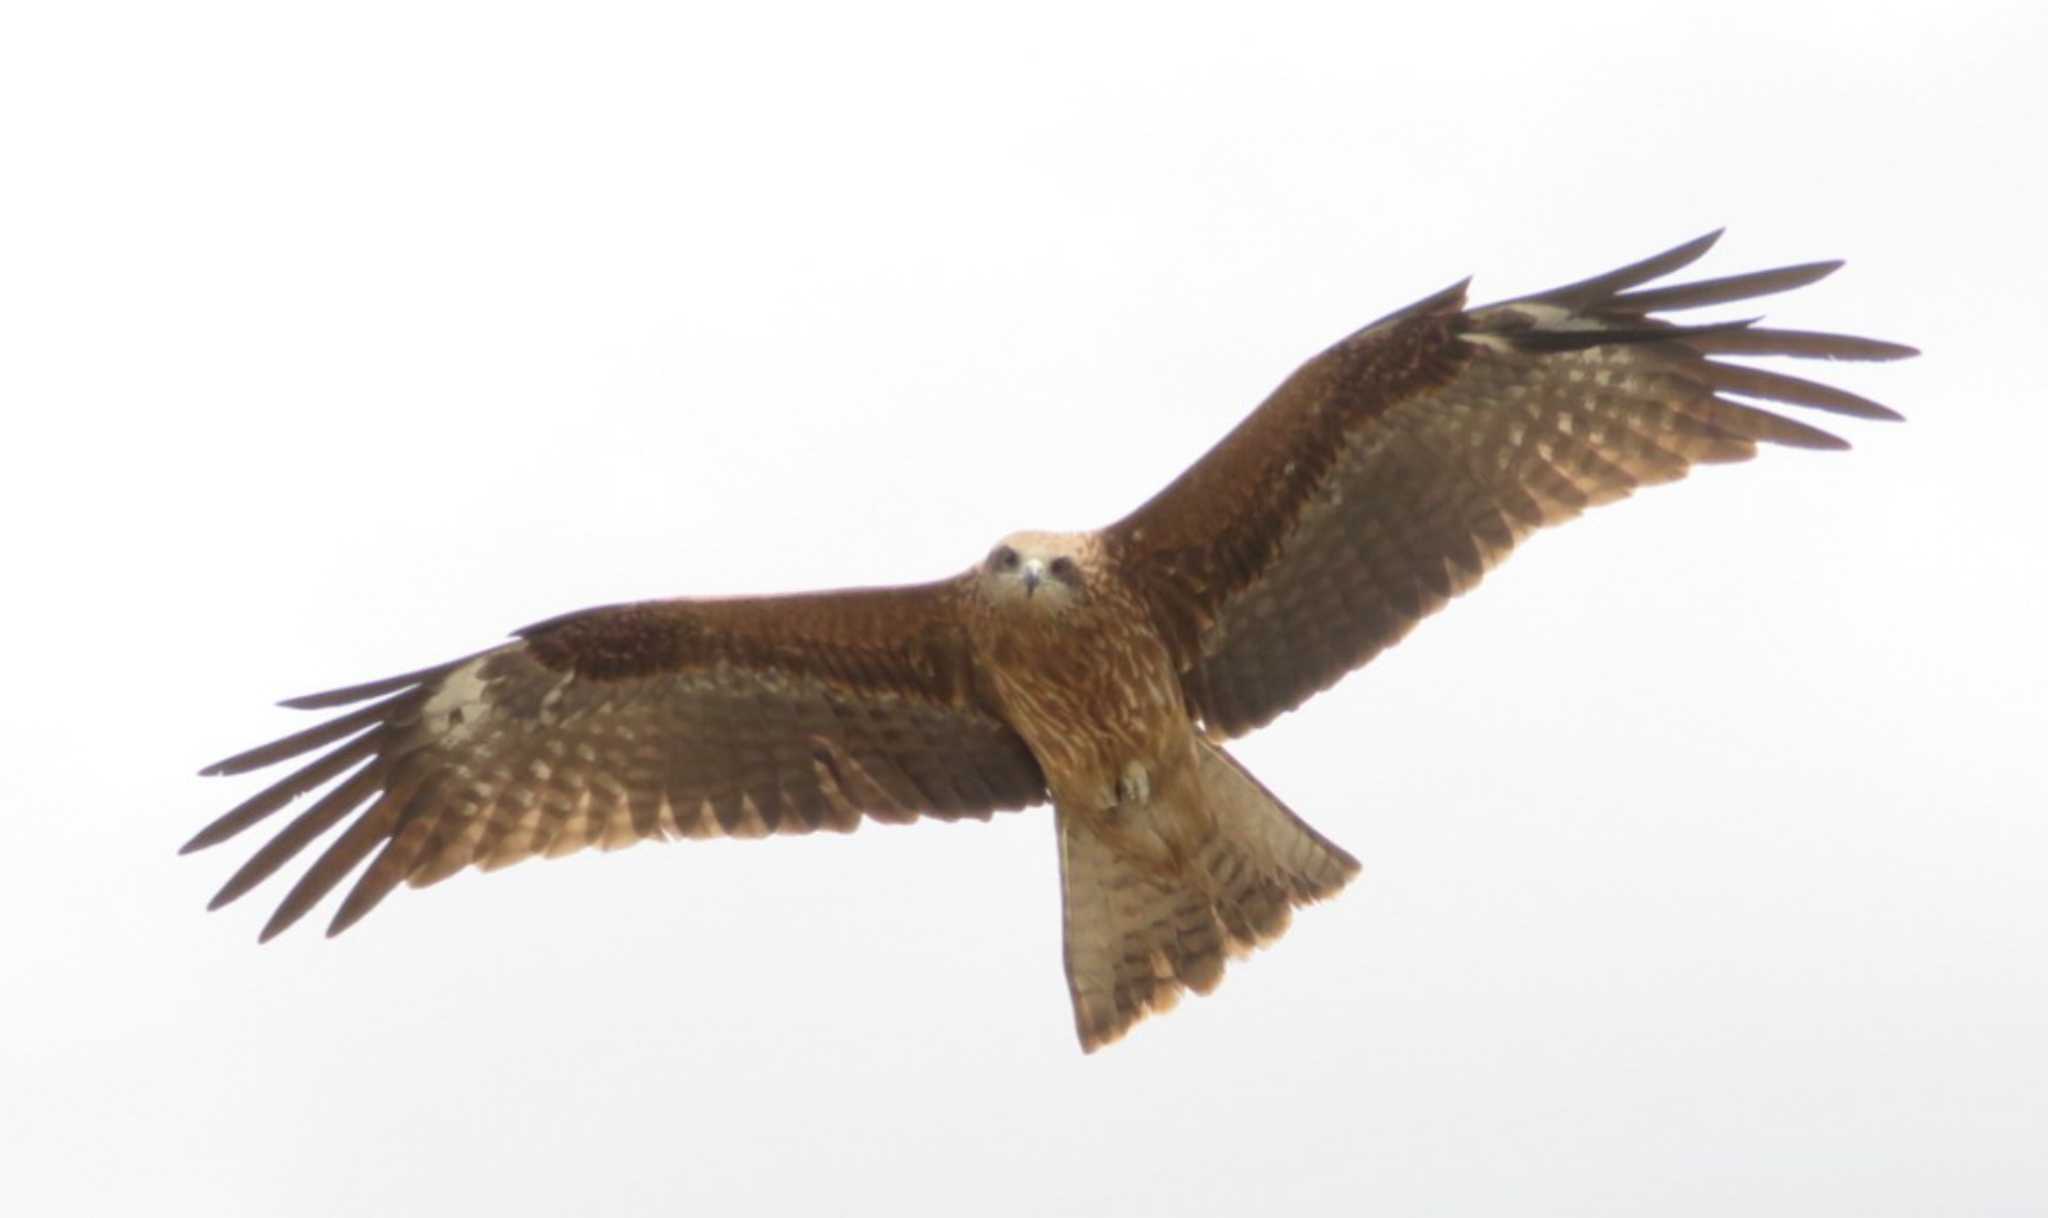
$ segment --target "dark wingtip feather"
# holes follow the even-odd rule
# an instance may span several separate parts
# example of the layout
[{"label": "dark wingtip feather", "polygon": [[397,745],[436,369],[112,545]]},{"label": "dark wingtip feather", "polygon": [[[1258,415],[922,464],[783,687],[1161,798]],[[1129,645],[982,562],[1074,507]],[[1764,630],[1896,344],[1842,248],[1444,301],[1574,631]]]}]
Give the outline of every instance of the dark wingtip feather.
[{"label": "dark wingtip feather", "polygon": [[226,840],[231,834],[219,830],[216,823],[201,830],[181,845],[177,851],[180,856],[190,854],[210,847]]},{"label": "dark wingtip feather", "polygon": [[1509,331],[1504,334],[1514,345],[1526,350],[1549,352],[1568,352],[1608,346],[1711,338],[1717,335],[1747,330],[1758,320],[1753,318],[1683,328],[1653,320],[1637,326],[1604,326],[1600,328],[1572,330],[1537,328]]},{"label": "dark wingtip feather", "polygon": [[388,836],[398,812],[398,801],[387,793],[329,845],[286,895],[259,936],[259,942],[264,942],[287,929],[307,913],[356,868],[377,843]]},{"label": "dark wingtip feather", "polygon": [[413,869],[431,839],[431,824],[423,820],[416,820],[386,841],[383,848],[351,888],[327,928],[326,935],[332,939],[358,922],[387,897]]},{"label": "dark wingtip feather", "polygon": [[350,928],[364,917],[374,905],[375,902],[345,901],[343,907],[335,914],[324,931],[324,938],[335,938]]},{"label": "dark wingtip feather", "polygon": [[280,869],[309,845],[350,814],[374,793],[384,781],[385,769],[373,763],[362,768],[303,812],[274,836],[242,864],[216,894],[208,908],[216,909],[238,898]]},{"label": "dark wingtip feather", "polygon": [[471,656],[392,677],[350,686],[285,699],[278,705],[292,709],[324,709],[363,701],[424,683],[447,673],[476,657]]},{"label": "dark wingtip feather", "polygon": [[289,849],[266,849],[246,861],[222,886],[209,901],[206,907],[209,912],[216,911],[234,902],[257,886],[285,864],[303,848],[303,843]]},{"label": "dark wingtip feather", "polygon": [[1804,424],[1795,424],[1798,430],[1781,432],[1768,438],[1773,442],[1785,446],[1820,451],[1846,451],[1852,447],[1849,441],[1832,433]]},{"label": "dark wingtip feather", "polygon": [[349,704],[365,697],[372,697],[384,687],[379,682],[376,688],[367,685],[298,696],[279,700],[276,705],[282,708],[300,710],[321,709]]},{"label": "dark wingtip feather", "polygon": [[1620,309],[1633,314],[1692,309],[1782,293],[1813,284],[1829,276],[1846,264],[1840,260],[1826,260],[1655,288],[1648,288],[1620,293],[1603,307]]},{"label": "dark wingtip feather", "polygon": [[375,703],[216,762],[200,771],[202,776],[230,775],[261,768],[317,749],[379,723],[409,695],[401,694],[396,697]]},{"label": "dark wingtip feather", "polygon": [[303,795],[327,782],[358,762],[372,756],[380,743],[378,733],[372,730],[335,749],[245,800],[201,829],[179,853],[187,853],[228,840],[265,819]]},{"label": "dark wingtip feather", "polygon": [[1820,332],[1759,328],[1747,329],[1693,342],[1695,349],[1707,354],[1719,354],[1881,362],[1909,358],[1920,354],[1914,347],[1890,341]]},{"label": "dark wingtip feather", "polygon": [[1533,300],[1579,310],[1599,300],[1612,297],[1628,289],[1671,273],[1697,260],[1715,245],[1726,231],[1717,229],[1667,250],[1618,269],[1556,288],[1500,302],[1504,306]]},{"label": "dark wingtip feather", "polygon": [[1617,281],[1625,278],[1637,282],[1645,282],[1697,261],[1713,248],[1725,234],[1727,229],[1723,226],[1632,264],[1587,281]]},{"label": "dark wingtip feather", "polygon": [[1903,417],[1895,411],[1867,398],[1836,387],[1764,369],[1707,360],[1687,369],[1686,374],[1717,390],[1751,398],[1802,406],[1834,413],[1875,420],[1900,421]]},{"label": "dark wingtip feather", "polygon": [[1472,277],[1468,276],[1409,305],[1377,319],[1356,331],[1346,341],[1350,341],[1381,327],[1413,318],[1439,312],[1455,312],[1463,309]]},{"label": "dark wingtip feather", "polygon": [[317,902],[317,898],[311,900],[301,899],[299,890],[295,888],[273,913],[259,932],[257,940],[259,944],[267,943],[288,929],[303,917]]}]

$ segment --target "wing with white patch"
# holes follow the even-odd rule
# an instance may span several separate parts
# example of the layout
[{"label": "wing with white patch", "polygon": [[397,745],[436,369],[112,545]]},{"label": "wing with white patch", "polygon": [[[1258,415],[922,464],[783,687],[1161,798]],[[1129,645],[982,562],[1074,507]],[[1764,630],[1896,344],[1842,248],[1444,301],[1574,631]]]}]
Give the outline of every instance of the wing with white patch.
[{"label": "wing with white patch", "polygon": [[1187,698],[1210,729],[1232,736],[1264,724],[1363,663],[1482,576],[1528,534],[1649,485],[1678,479],[1696,464],[1747,460],[1762,443],[1837,449],[1844,443],[1825,432],[1736,399],[1746,398],[1869,418],[1896,418],[1890,410],[1839,389],[1723,359],[1750,355],[1889,360],[1914,353],[1897,344],[1846,336],[1759,328],[1747,322],[1682,326],[1653,315],[1746,300],[1811,284],[1840,265],[1816,263],[1673,286],[1641,286],[1697,260],[1717,233],[1605,275],[1518,300],[1467,311],[1462,283],[1348,337],[1295,371],[1242,425],[1154,499],[1106,532],[1114,554],[1180,649]]},{"label": "wing with white patch", "polygon": [[510,643],[448,665],[285,703],[307,709],[366,704],[323,724],[210,766],[205,774],[238,773],[317,753],[315,758],[218,819],[187,843],[188,851],[226,840],[328,783],[335,784],[274,835],[221,889],[214,908],[238,898],[336,826],[348,824],[289,892],[262,934],[266,939],[293,923],[375,852],[329,926],[330,935],[355,922],[402,881],[423,886],[463,869],[652,839],[852,830],[862,820],[978,817],[1043,801],[1045,780],[1024,742],[988,706],[954,611],[955,585],[945,583],[774,598],[657,602],[590,610],[531,627]]}]

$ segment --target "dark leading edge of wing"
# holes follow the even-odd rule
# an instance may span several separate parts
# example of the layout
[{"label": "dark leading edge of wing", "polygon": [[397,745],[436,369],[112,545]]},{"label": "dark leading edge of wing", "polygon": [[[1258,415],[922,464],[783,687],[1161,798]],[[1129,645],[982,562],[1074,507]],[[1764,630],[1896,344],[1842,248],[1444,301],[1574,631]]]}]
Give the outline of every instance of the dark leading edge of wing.
[{"label": "dark leading edge of wing", "polygon": [[321,724],[207,767],[203,774],[240,773],[314,754],[312,760],[221,816],[185,845],[187,852],[225,841],[328,783],[340,780],[278,831],[219,889],[213,909],[239,898],[345,821],[350,822],[286,894],[261,937],[281,933],[369,859],[329,927],[330,935],[348,927],[402,883],[424,886],[470,865],[491,868],[527,858],[666,837],[752,836],[852,829],[862,820],[981,817],[1043,800],[1044,779],[1023,741],[981,701],[950,599],[955,589],[942,583],[785,597],[649,603],[585,610],[527,629],[513,642],[450,664],[286,702],[289,707],[328,709],[367,702]]},{"label": "dark leading edge of wing", "polygon": [[1758,326],[1751,320],[1683,326],[1653,315],[1746,301],[1814,283],[1842,265],[1819,262],[1664,287],[1641,286],[1694,262],[1719,238],[1716,232],[1625,268],[1545,292],[1466,311],[1462,283],[1355,333],[1296,370],[1247,420],[1160,494],[1108,531],[1120,559],[1144,587],[1183,656],[1185,692],[1209,728],[1229,736],[1252,730],[1331,684],[1403,636],[1417,621],[1472,585],[1529,533],[1650,484],[1678,479],[1694,464],[1744,460],[1763,442],[1816,449],[1847,447],[1832,434],[1740,400],[1776,403],[1871,419],[1897,419],[1896,413],[1856,394],[1787,374],[1724,361],[1728,356],[1879,360],[1915,355],[1913,348],[1874,339]]},{"label": "dark leading edge of wing", "polygon": [[[1476,580],[1532,531],[1705,463],[1744,460],[1762,443],[1841,448],[1838,438],[1739,398],[1883,420],[1894,413],[1853,393],[1720,357],[1891,359],[1914,353],[1896,343],[1738,322],[1680,326],[1655,315],[1753,299],[1815,282],[1840,264],[1816,263],[1667,287],[1642,286],[1699,258],[1718,233],[1602,277],[1467,312],[1461,284],[1353,334],[1301,367],[1210,453],[1104,537],[1181,658],[1188,704],[1212,731],[1248,732],[1338,680]],[[300,708],[353,710],[205,769],[230,775],[313,756],[200,831],[184,849],[211,847],[326,787],[227,880],[212,905],[233,901],[347,821],[282,901],[262,937],[288,927],[368,860],[328,930],[343,930],[402,883],[425,885],[461,869],[669,836],[741,836],[851,828],[862,819],[979,816],[1044,800],[1044,775],[978,684],[948,583],[784,597],[621,606],[569,615],[464,660],[285,703]]]}]

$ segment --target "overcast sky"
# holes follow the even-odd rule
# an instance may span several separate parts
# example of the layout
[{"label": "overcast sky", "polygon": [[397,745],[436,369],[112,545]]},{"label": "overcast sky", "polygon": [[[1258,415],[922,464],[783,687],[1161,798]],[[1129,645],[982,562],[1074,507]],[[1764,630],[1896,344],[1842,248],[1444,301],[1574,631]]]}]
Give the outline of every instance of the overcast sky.
[{"label": "overcast sky", "polygon": [[[1237,1214],[1290,1206],[1395,1214],[2028,1214],[2048,1209],[2048,645],[2044,645],[2041,60],[2048,23],[2031,4],[1779,3],[1024,9],[766,6],[714,16],[675,5],[10,5],[0,31],[0,394],[10,763],[0,771],[2,1198],[14,1213],[289,1214],[774,1212]],[[1084,1059],[1061,976],[1056,858],[1047,811],[804,840],[641,846],[402,891],[341,940],[308,925],[259,951],[253,940],[282,884],[213,916],[202,906],[252,843],[178,859],[176,845],[258,783],[194,778],[200,765],[308,722],[274,700],[442,661],[534,620],[598,602],[916,580],[958,571],[1015,527],[1094,527],[1124,513],[1208,447],[1299,361],[1351,328],[1472,273],[1478,300],[1554,286],[1728,225],[1705,275],[1843,256],[1838,277],[1765,305],[1773,321],[1915,342],[1924,359],[1820,373],[1903,411],[1903,426],[1829,418],[1852,453],[1770,452],[1547,533],[1397,649],[1236,750],[1271,789],[1365,864],[1360,880],[1202,998]]]}]

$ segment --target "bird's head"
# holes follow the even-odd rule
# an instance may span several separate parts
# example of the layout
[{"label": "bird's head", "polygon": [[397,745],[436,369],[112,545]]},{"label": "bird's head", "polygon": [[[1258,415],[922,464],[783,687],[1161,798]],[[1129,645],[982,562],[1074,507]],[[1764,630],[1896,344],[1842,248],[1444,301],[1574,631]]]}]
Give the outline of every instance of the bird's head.
[{"label": "bird's head", "polygon": [[1088,544],[1091,539],[1085,534],[1018,532],[1003,539],[990,552],[977,571],[977,582],[988,603],[1005,609],[1056,614],[1083,602],[1087,599]]}]

